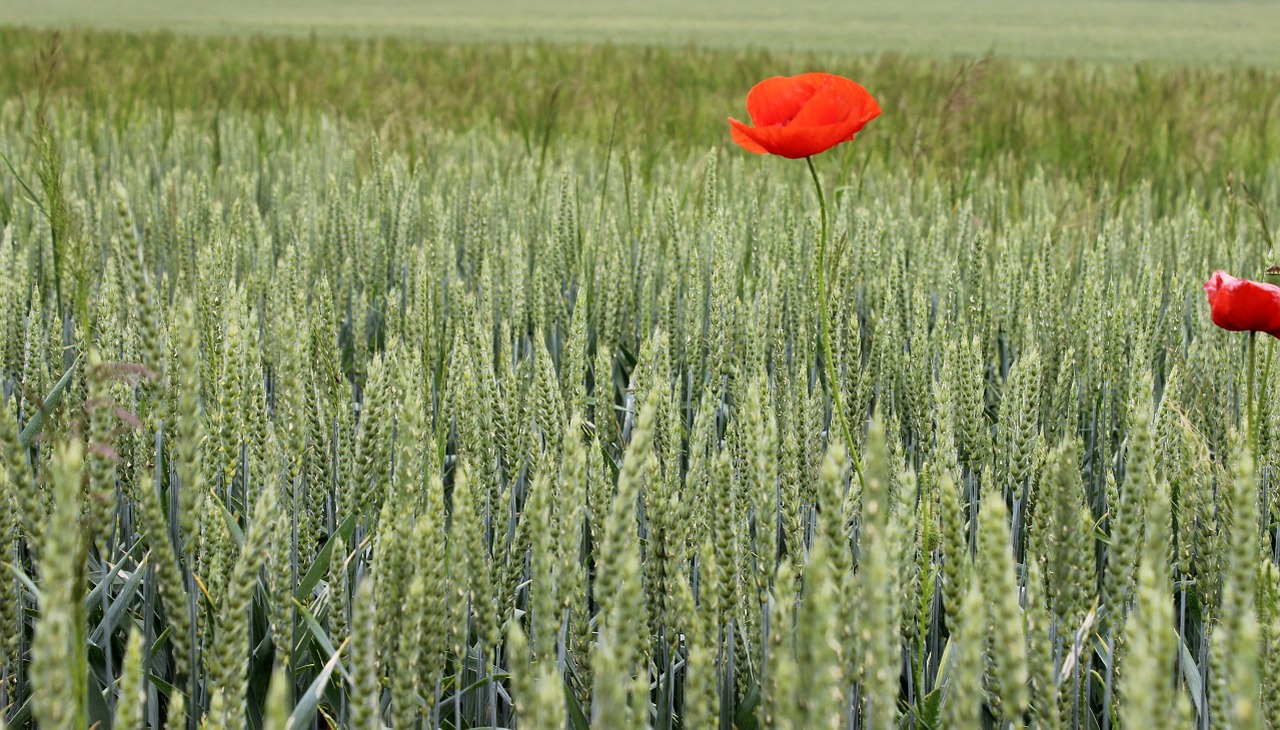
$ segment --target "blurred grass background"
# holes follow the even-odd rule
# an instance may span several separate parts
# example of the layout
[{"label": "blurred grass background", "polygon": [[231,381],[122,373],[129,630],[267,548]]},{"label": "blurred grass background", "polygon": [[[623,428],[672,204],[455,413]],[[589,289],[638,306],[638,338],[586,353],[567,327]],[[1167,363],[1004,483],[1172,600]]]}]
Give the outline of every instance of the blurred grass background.
[{"label": "blurred grass background", "polygon": [[1011,58],[1192,63],[1239,63],[1280,66],[1280,3],[1264,0],[1079,0],[1056,2],[1049,0],[909,0],[894,2],[867,0],[799,0],[785,4],[771,0],[710,1],[652,0],[647,2],[527,0],[367,0],[222,0],[218,2],[134,0],[99,2],[89,0],[0,0],[0,24],[213,33],[232,31],[364,36],[393,34],[448,41],[522,41],[535,40],[751,48],[850,54],[893,52],[947,57],[995,54]]},{"label": "blurred grass background", "polygon": [[[1251,66],[1186,66],[1156,63],[1094,64],[988,58],[933,59],[897,54],[862,55],[741,49],[556,43],[442,43],[393,36],[361,38],[67,31],[0,28],[0,96],[25,109],[44,97],[64,100],[120,131],[141,113],[164,116],[166,128],[194,124],[216,139],[221,118],[246,111],[263,126],[270,120],[289,126],[318,115],[376,132],[385,144],[415,160],[428,152],[433,134],[491,129],[519,138],[525,155],[553,156],[569,139],[619,151],[645,176],[658,161],[730,144],[726,116],[745,117],[745,93],[761,78],[821,69],[855,78],[875,94],[885,111],[864,141],[832,152],[844,171],[861,169],[871,160],[948,186],[956,197],[989,175],[1020,180],[1046,169],[1081,185],[1097,199],[1110,199],[1146,180],[1159,207],[1189,185],[1201,191],[1222,186],[1230,173],[1247,183],[1261,177],[1280,146],[1280,72]],[[368,145],[367,133],[351,144]]]}]

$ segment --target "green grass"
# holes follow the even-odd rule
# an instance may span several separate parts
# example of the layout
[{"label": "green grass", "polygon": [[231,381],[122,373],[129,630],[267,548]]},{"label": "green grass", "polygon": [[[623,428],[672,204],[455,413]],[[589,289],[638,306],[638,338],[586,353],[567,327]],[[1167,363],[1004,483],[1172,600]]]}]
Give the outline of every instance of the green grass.
[{"label": "green grass", "polygon": [[1003,61],[933,61],[894,54],[877,58],[824,54],[580,45],[431,44],[394,38],[372,40],[199,37],[76,32],[63,35],[58,72],[48,75],[37,62],[52,44],[47,33],[0,29],[0,43],[10,51],[0,59],[0,94],[30,107],[42,94],[77,101],[87,113],[119,129],[137,112],[162,113],[169,130],[177,121],[213,132],[224,115],[243,112],[289,125],[299,113],[356,121],[414,159],[425,154],[435,133],[489,129],[520,137],[523,156],[555,154],[568,139],[621,150],[646,176],[661,159],[701,153],[728,144],[726,116],[743,116],[746,91],[760,78],[821,68],[856,78],[875,93],[886,111],[857,150],[835,152],[843,170],[873,157],[889,167],[905,166],[958,192],[991,174],[1019,180],[1043,168],[1095,191],[1126,191],[1143,179],[1152,184],[1158,206],[1189,184],[1203,192],[1221,185],[1229,173],[1253,185],[1280,147],[1280,73],[1249,68],[1211,69],[1158,66],[1091,66]]},{"label": "green grass", "polygon": [[159,4],[137,0],[109,4],[72,0],[25,3],[10,1],[0,4],[0,22],[129,30],[172,30],[203,33],[244,32],[398,35],[450,41],[548,41],[711,46],[850,54],[895,53],[975,57],[991,51],[1002,57],[1088,61],[1239,62],[1275,66],[1280,62],[1280,8],[1261,0],[1143,0],[1063,2],[1044,0],[982,0],[960,3],[947,0],[908,0],[904,2],[809,0],[784,4],[763,0],[688,3],[666,0],[642,3],[489,0],[418,3],[390,0],[357,3],[288,1],[203,3],[181,0]]},{"label": "green grass", "polygon": [[[1280,175],[1279,76],[1259,68],[990,61],[643,46],[68,32],[5,29],[0,67],[0,507],[6,580],[0,581],[0,704],[8,727],[132,726],[199,727],[616,727],[697,728],[959,726],[1255,727],[1280,724],[1280,578],[1271,537],[1280,527],[1280,380],[1276,342],[1214,327],[1200,286],[1216,267],[1254,278],[1275,261]],[[866,84],[886,109],[857,139],[815,159],[831,212],[824,227],[804,163],[750,155],[727,142],[727,123],[759,77],[810,68],[843,72]],[[830,343],[820,341],[819,270],[829,284]],[[851,444],[834,419],[834,394],[849,413]]]}]

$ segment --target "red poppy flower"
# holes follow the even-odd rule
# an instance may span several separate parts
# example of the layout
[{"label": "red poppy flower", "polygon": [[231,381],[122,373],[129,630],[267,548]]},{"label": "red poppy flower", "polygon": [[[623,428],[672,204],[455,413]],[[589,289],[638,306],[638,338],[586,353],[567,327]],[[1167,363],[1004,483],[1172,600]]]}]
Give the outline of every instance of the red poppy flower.
[{"label": "red poppy flower", "polygon": [[1258,331],[1280,338],[1280,287],[1270,284],[1235,278],[1219,270],[1204,284],[1211,310],[1212,322],[1221,328],[1232,331]]},{"label": "red poppy flower", "polygon": [[875,99],[860,85],[846,78],[824,73],[809,73],[791,77],[773,77],[758,83],[748,94],[746,105],[754,128],[730,117],[732,139],[744,149],[757,154],[772,154],[794,159],[812,156],[843,142],[851,141],[864,125],[879,115],[881,110]]}]

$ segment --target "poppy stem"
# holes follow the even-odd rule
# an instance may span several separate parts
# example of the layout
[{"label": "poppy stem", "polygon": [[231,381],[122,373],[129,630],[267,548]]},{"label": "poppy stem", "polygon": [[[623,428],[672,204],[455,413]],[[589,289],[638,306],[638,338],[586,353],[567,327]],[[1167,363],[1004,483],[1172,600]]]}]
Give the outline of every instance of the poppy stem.
[{"label": "poppy stem", "polygon": [[1256,331],[1250,331],[1248,345],[1248,369],[1247,376],[1248,398],[1247,404],[1248,412],[1248,429],[1247,442],[1251,451],[1255,469],[1255,478],[1260,478],[1257,469],[1259,463],[1258,444],[1259,424],[1257,423],[1258,411],[1255,387],[1256,359]]},{"label": "poppy stem", "polygon": [[[1257,386],[1257,417],[1260,421],[1265,417],[1261,410],[1266,402],[1262,395],[1268,392],[1275,349],[1273,344],[1264,344],[1265,351],[1259,375],[1259,380]],[[1257,440],[1261,442],[1261,424],[1259,424]],[[1261,463],[1260,457],[1257,462]],[[1271,340],[1264,340],[1265,343]]]},{"label": "poppy stem", "polygon": [[827,303],[826,280],[826,246],[828,235],[828,224],[826,204],[821,183],[811,156],[805,158],[816,190],[820,209],[821,231],[817,254],[817,277],[821,333],[822,353],[826,381],[836,418],[839,423],[853,467],[860,483],[863,481],[862,469],[842,403],[832,353]]}]

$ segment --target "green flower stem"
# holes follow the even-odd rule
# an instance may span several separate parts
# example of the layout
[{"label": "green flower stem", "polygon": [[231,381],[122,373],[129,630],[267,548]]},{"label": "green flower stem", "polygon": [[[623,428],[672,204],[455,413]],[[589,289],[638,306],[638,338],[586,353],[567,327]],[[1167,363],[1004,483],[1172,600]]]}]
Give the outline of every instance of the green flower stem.
[{"label": "green flower stem", "polygon": [[826,380],[836,417],[840,425],[845,443],[848,449],[853,467],[860,483],[863,479],[861,466],[841,399],[832,354],[827,305],[826,280],[826,246],[828,235],[827,211],[822,186],[811,156],[805,158],[814,183],[820,207],[821,231],[817,255],[817,275],[821,333],[821,339]]},{"label": "green flower stem", "polygon": [[[1268,338],[1265,347],[1265,355],[1261,371],[1261,376],[1258,385],[1256,401],[1257,405],[1257,417],[1260,421],[1266,416],[1262,412],[1264,401],[1261,394],[1269,392],[1269,384],[1272,371],[1272,365],[1275,351],[1274,338]],[[1261,422],[1258,427],[1258,445],[1260,449]],[[1258,464],[1262,462],[1259,455],[1254,463]],[[1255,472],[1261,475],[1261,470]]]},{"label": "green flower stem", "polygon": [[1254,460],[1255,472],[1259,462],[1258,447],[1259,434],[1258,409],[1255,386],[1256,356],[1256,331],[1250,331],[1248,345],[1248,366],[1247,378],[1248,398],[1247,402],[1248,424],[1248,443]]}]

